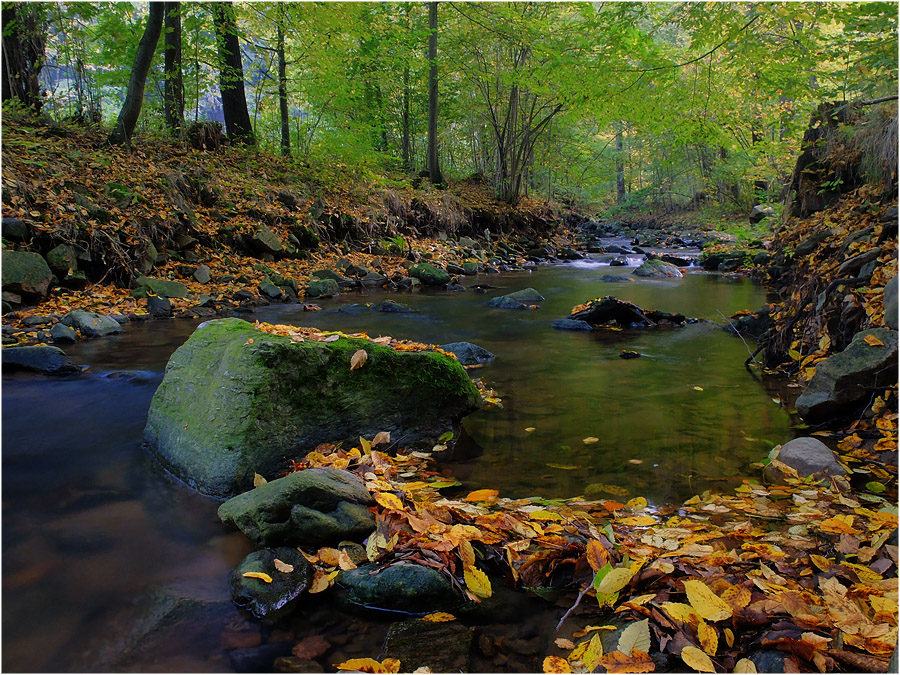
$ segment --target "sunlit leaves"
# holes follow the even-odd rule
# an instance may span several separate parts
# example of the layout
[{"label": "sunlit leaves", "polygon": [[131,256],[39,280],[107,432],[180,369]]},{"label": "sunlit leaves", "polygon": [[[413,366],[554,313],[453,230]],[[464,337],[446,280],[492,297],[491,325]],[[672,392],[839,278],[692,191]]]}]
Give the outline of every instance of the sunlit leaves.
[{"label": "sunlit leaves", "polygon": [[703,581],[692,579],[684,582],[684,588],[691,605],[701,617],[709,621],[720,621],[731,617],[733,613],[732,608],[709,588]]},{"label": "sunlit leaves", "polygon": [[396,495],[389,493],[375,493],[374,498],[378,504],[388,509],[403,510],[403,503]]},{"label": "sunlit leaves", "polygon": [[479,598],[486,599],[491,597],[492,591],[490,581],[485,573],[475,568],[464,570],[464,580],[467,587],[470,592]]},{"label": "sunlit leaves", "polygon": [[489,500],[498,496],[499,491],[492,489],[481,489],[469,493],[464,499],[466,502],[477,502]]},{"label": "sunlit leaves", "polygon": [[352,659],[334,665],[338,670],[347,671],[353,671],[365,673],[398,673],[400,669],[401,664],[399,660],[391,658],[387,658],[380,662],[370,658],[358,658]]}]

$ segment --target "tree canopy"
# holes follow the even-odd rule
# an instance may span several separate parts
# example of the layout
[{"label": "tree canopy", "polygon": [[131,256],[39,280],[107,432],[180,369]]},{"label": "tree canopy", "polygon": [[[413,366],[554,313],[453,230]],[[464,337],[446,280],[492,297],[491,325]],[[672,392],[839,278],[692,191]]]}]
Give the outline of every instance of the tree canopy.
[{"label": "tree canopy", "polygon": [[[250,115],[228,131],[303,161],[359,165],[378,172],[428,170],[429,73],[437,67],[437,157],[442,175],[454,181],[474,175],[491,183],[498,198],[513,203],[527,194],[598,204],[676,206],[708,199],[744,204],[783,193],[797,154],[801,132],[819,103],[868,101],[897,94],[897,4],[885,2],[647,3],[442,3],[436,29],[430,28],[428,3],[180,3],[180,24],[168,20],[148,72],[138,133],[166,129],[166,91],[175,102],[173,63],[177,63],[185,121],[229,121],[221,103],[242,90]],[[120,114],[151,3],[130,3],[4,3],[4,100],[18,99],[55,116],[113,123]],[[174,26],[179,30],[180,59],[172,59]],[[429,59],[429,40],[438,35],[435,57]],[[169,128],[179,128],[170,111]]]}]

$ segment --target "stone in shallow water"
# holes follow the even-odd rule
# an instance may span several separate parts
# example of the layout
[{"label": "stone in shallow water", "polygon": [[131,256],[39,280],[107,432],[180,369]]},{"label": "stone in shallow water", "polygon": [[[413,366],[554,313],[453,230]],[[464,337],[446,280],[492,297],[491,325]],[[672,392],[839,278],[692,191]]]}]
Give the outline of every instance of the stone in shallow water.
[{"label": "stone in shallow water", "polygon": [[377,566],[369,565],[342,572],[339,578],[340,585],[347,589],[350,602],[370,608],[417,613],[451,608],[462,603],[462,597],[453,587],[447,577],[432,568],[406,562],[401,562],[383,567],[375,573]]},{"label": "stone in shallow water", "polygon": [[441,349],[453,353],[461,364],[465,366],[485,363],[495,358],[495,355],[487,350],[473,343],[463,341],[440,345]]},{"label": "stone in shallow water", "polygon": [[2,360],[3,370],[24,370],[53,375],[62,375],[77,372],[78,368],[61,349],[51,346],[42,345],[38,346],[9,347],[2,350]]},{"label": "stone in shallow water", "polygon": [[412,672],[419,668],[428,667],[432,673],[442,673],[469,672],[470,651],[473,639],[473,631],[458,621],[442,622],[431,622],[420,619],[394,623],[390,627],[379,659],[392,658],[399,659],[402,672]]},{"label": "stone in shallow water", "polygon": [[[270,618],[287,613],[308,587],[311,567],[297,548],[279,547],[257,551],[245,557],[233,571],[231,578],[232,598],[237,605],[249,611],[258,618]],[[268,582],[258,578],[244,576],[247,573],[265,573],[273,580]],[[294,570],[287,572],[279,571],[275,564],[276,559]]]},{"label": "stone in shallow water", "polygon": [[[805,478],[809,476],[819,479],[829,476],[846,474],[845,469],[840,465],[834,452],[826,445],[817,439],[810,437],[800,437],[787,442],[782,446],[777,455],[777,460],[796,470],[800,478]],[[767,467],[766,475],[773,479],[780,479],[780,473],[773,467]]]}]

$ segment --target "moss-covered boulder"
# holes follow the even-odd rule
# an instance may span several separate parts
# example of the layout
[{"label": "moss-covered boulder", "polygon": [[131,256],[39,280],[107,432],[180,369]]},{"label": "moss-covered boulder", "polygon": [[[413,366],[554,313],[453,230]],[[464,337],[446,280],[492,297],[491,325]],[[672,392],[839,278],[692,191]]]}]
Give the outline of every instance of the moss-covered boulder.
[{"label": "moss-covered boulder", "polygon": [[[144,437],[161,462],[177,476],[202,492],[226,497],[251,487],[254,472],[270,477],[284,470],[288,458],[301,456],[321,442],[356,441],[360,435],[371,438],[379,431],[389,431],[406,446],[434,439],[480,405],[479,393],[458,361],[434,351],[400,352],[364,339],[341,338],[332,342],[299,341],[262,332],[240,319],[223,319],[203,323],[172,356],[150,408]],[[361,367],[351,370],[351,357],[360,349],[369,355]]]},{"label": "moss-covered boulder", "polygon": [[52,273],[46,261],[38,253],[3,249],[2,254],[2,287],[4,291],[8,291],[18,295],[33,296],[47,296],[52,277]]},{"label": "moss-covered boulder", "polygon": [[412,266],[409,270],[409,276],[419,279],[424,285],[433,286],[444,286],[451,281],[451,276],[445,271],[429,263],[421,263]]},{"label": "moss-covered boulder", "polygon": [[679,278],[683,277],[682,272],[674,265],[657,258],[645,261],[637,268],[632,273],[636,276],[654,278]]}]

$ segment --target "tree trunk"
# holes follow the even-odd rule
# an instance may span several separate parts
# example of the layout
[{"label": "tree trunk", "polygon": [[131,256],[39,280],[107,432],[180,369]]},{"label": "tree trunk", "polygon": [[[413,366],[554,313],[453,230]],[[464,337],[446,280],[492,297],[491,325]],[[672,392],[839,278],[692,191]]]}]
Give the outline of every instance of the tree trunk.
[{"label": "tree trunk", "polygon": [[2,86],[2,101],[17,98],[24,104],[39,112],[42,106],[39,77],[44,61],[46,38],[46,24],[43,7],[35,3],[30,5],[26,3],[3,3],[2,12],[3,33],[2,38],[3,69]]},{"label": "tree trunk", "polygon": [[232,141],[253,145],[255,141],[247,104],[244,85],[244,76],[233,5],[226,2],[211,2],[217,41],[220,89],[227,134]]},{"label": "tree trunk", "polygon": [[626,193],[625,187],[624,164],[623,156],[624,152],[623,133],[621,123],[616,123],[615,128],[615,154],[616,184],[617,202],[620,206],[624,202]]},{"label": "tree trunk", "polygon": [[180,2],[165,2],[165,37],[164,41],[165,49],[165,76],[164,103],[166,122],[167,127],[175,134],[180,134],[184,123],[184,92],[182,76],[182,43],[181,10]]},{"label": "tree trunk", "polygon": [[290,131],[288,101],[285,46],[283,5],[279,5],[279,14],[277,26],[277,39],[278,75],[279,105],[281,129],[281,156],[290,156]]},{"label": "tree trunk", "polygon": [[427,158],[429,178],[432,183],[444,183],[439,164],[437,130],[438,104],[437,55],[438,2],[430,2],[429,7],[429,31],[428,59],[430,64],[429,73],[429,103],[428,126],[428,145]]},{"label": "tree trunk", "polygon": [[163,26],[164,14],[164,3],[158,2],[151,2],[146,28],[138,46],[134,61],[125,99],[114,128],[108,140],[112,144],[122,145],[130,145],[131,140],[142,106],[146,80]]},{"label": "tree trunk", "polygon": [[413,168],[410,139],[410,100],[409,77],[409,67],[405,65],[403,73],[403,93],[401,119],[402,129],[402,159],[404,171],[411,172]]}]

